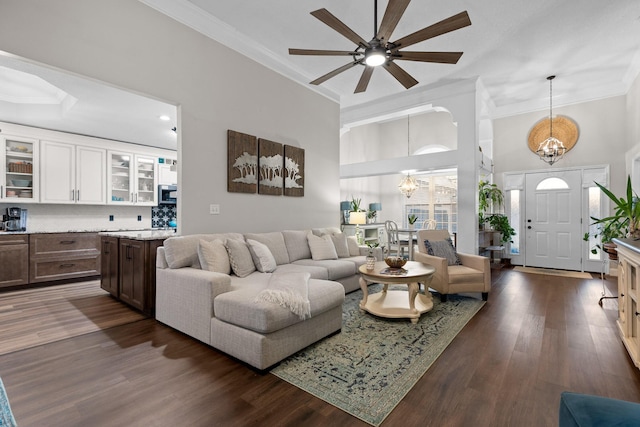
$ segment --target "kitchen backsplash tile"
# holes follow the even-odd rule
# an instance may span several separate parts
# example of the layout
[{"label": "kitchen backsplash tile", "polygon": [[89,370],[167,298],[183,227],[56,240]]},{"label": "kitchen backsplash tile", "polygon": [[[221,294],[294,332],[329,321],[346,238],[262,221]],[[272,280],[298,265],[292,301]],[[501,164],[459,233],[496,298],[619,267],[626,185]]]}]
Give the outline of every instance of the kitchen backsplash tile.
[{"label": "kitchen backsplash tile", "polygon": [[[111,205],[105,206],[81,205],[28,204],[24,203],[0,203],[0,213],[6,213],[6,208],[15,206],[28,210],[27,223],[27,231],[32,233],[45,232],[88,231],[121,230],[127,230],[150,229],[152,221],[150,207],[122,206]],[[109,220],[112,215],[113,220]]]},{"label": "kitchen backsplash tile", "polygon": [[152,228],[166,228],[171,227],[170,221],[177,221],[177,209],[175,205],[160,205],[162,206],[153,207],[151,208],[152,222]]}]

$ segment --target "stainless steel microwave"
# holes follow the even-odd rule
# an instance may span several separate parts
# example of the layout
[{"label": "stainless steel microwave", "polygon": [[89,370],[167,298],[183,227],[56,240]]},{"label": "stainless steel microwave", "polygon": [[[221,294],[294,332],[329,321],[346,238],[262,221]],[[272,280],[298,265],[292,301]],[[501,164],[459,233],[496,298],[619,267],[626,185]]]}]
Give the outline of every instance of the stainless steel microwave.
[{"label": "stainless steel microwave", "polygon": [[177,185],[158,185],[158,205],[175,205],[177,202]]}]

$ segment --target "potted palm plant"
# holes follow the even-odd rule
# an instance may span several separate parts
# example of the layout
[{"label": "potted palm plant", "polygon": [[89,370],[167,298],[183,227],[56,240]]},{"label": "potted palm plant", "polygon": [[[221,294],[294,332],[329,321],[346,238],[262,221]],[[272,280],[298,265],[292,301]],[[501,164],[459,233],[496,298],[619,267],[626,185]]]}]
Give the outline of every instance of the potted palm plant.
[{"label": "potted palm plant", "polygon": [[[639,238],[640,234],[639,224],[640,220],[640,205],[638,197],[632,189],[631,179],[628,175],[626,190],[625,194],[626,198],[616,196],[608,189],[599,183],[595,183],[600,189],[615,205],[613,214],[607,217],[599,219],[594,217],[590,217],[594,221],[591,225],[598,225],[598,231],[593,233],[593,237],[600,237],[601,243],[591,249],[592,253],[596,253],[597,249],[601,249],[609,254],[610,258],[617,259],[616,245],[610,241],[614,238],[626,237]],[[591,233],[586,233],[583,239],[588,241]],[[612,254],[615,250],[616,254]]]}]

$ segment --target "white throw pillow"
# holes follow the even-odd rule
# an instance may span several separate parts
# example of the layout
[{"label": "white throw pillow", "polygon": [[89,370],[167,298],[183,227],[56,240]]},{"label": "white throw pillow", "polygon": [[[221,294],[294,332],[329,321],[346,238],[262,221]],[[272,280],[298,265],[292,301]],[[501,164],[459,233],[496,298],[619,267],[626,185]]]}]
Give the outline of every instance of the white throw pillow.
[{"label": "white throw pillow", "polygon": [[312,233],[308,233],[307,237],[313,260],[322,260],[339,259],[334,245],[330,235],[325,235],[321,237],[316,236]]},{"label": "white throw pillow", "polygon": [[218,239],[211,241],[200,240],[198,246],[197,252],[199,261],[202,269],[225,274],[230,274],[231,270],[229,258],[226,247],[222,241]]},{"label": "white throw pillow", "polygon": [[359,256],[360,254],[360,249],[356,236],[348,236],[347,239],[347,243],[349,250],[350,256]]},{"label": "white throw pillow", "polygon": [[229,257],[231,268],[236,276],[241,277],[246,277],[256,270],[251,254],[245,242],[240,240],[228,239],[225,244]]},{"label": "white throw pillow", "polygon": [[275,271],[277,266],[276,261],[273,255],[269,249],[266,245],[257,241],[251,239],[247,239],[247,244],[253,260],[254,264],[258,271],[268,273]]},{"label": "white throw pillow", "polygon": [[338,257],[341,258],[345,258],[350,257],[350,253],[349,248],[347,242],[347,236],[341,232],[336,234],[332,234],[331,237],[333,243]]}]

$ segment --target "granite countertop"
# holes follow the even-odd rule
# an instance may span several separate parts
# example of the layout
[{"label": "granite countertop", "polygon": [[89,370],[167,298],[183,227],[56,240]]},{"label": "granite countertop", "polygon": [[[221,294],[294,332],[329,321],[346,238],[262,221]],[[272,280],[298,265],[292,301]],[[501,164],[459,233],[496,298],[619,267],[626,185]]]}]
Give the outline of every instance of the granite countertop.
[{"label": "granite countertop", "polygon": [[65,233],[96,232],[100,235],[127,238],[137,240],[152,240],[163,239],[174,236],[177,236],[175,229],[141,229],[137,230],[127,229],[121,230],[78,230],[56,231],[46,232],[48,231],[0,231],[0,236],[5,235],[18,235],[41,234]]},{"label": "granite countertop", "polygon": [[175,229],[153,229],[151,230],[121,231],[110,231],[100,232],[99,235],[103,236],[107,236],[137,240],[152,240],[165,239],[170,237],[177,236]]}]

